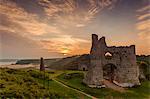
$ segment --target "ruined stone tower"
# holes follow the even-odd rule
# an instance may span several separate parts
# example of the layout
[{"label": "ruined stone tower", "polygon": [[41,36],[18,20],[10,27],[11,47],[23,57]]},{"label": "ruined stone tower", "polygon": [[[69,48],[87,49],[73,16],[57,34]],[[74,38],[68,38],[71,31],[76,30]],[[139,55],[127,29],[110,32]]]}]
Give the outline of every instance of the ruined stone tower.
[{"label": "ruined stone tower", "polygon": [[44,71],[45,69],[44,64],[44,60],[41,56],[40,63],[40,71]]},{"label": "ruined stone tower", "polygon": [[139,81],[138,77],[139,75],[139,70],[137,65],[136,62],[135,45],[127,46],[122,46],[118,47],[112,46],[107,46],[105,41],[105,37],[98,39],[98,37],[96,34],[92,34],[92,45],[90,53],[90,65],[88,69],[88,71],[83,81],[85,83],[89,86],[91,87],[95,87],[102,86],[103,84],[103,80],[106,79],[122,87],[129,87],[140,84]]}]

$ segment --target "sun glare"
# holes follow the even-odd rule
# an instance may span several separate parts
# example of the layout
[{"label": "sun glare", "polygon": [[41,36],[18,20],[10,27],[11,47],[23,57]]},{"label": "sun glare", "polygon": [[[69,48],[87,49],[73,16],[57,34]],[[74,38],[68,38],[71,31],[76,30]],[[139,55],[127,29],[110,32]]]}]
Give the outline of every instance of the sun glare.
[{"label": "sun glare", "polygon": [[69,51],[69,49],[65,48],[63,48],[61,52],[63,55],[68,55]]}]

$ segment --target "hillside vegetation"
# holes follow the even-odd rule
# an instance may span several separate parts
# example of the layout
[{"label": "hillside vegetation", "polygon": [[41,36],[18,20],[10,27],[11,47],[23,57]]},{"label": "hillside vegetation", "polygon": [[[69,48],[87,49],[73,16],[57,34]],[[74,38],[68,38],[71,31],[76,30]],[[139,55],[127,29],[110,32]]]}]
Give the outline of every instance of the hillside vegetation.
[{"label": "hillside vegetation", "polygon": [[80,56],[73,56],[69,57],[63,58],[57,61],[53,62],[53,63],[48,65],[49,68],[61,70],[69,70],[69,69],[73,70],[77,70],[78,68],[77,61]]},{"label": "hillside vegetation", "polygon": [[[117,92],[111,89],[105,88],[100,89],[96,88],[90,88],[86,85],[82,83],[82,81],[86,72],[82,71],[57,71],[50,71],[40,72],[39,70],[25,69],[16,69],[18,70],[5,68],[0,68],[0,94],[1,98],[17,98],[32,99],[42,98],[55,99],[91,99],[91,98],[77,91],[70,89],[71,88],[76,89],[85,93],[92,96],[96,97],[100,99],[127,99],[128,96],[128,99],[148,99],[150,96],[150,85],[149,87],[150,82],[146,80],[147,81],[142,82],[142,85],[135,88],[130,88],[126,90],[129,90],[125,93],[123,93]],[[63,86],[65,85],[69,87],[67,87]]]},{"label": "hillside vegetation", "polygon": [[56,72],[41,72],[38,70],[34,70],[24,69],[19,70],[4,68],[0,68],[0,97],[2,98],[6,98],[29,99],[45,98],[54,99],[62,99],[77,98],[79,99],[80,97],[87,98],[87,97],[81,94],[74,91],[63,86],[62,86],[51,79],[54,76],[58,75],[61,72],[57,72],[57,74],[54,73]]},{"label": "hillside vegetation", "polygon": [[150,65],[150,55],[145,56],[147,55],[140,55],[142,56],[137,55],[136,58],[138,62],[141,61],[145,62]]},{"label": "hillside vegetation", "polygon": [[140,83],[142,84],[139,86],[134,87],[136,88],[130,88],[126,89],[126,92],[125,93],[121,93],[113,90],[112,89],[104,88],[99,89],[97,88],[90,88],[86,85],[83,83],[82,82],[82,81],[84,77],[84,76],[83,72],[68,72],[70,73],[65,73],[58,76],[57,79],[59,81],[71,87],[82,91],[86,93],[96,97],[100,99],[149,99],[150,95],[150,81],[145,81]]}]

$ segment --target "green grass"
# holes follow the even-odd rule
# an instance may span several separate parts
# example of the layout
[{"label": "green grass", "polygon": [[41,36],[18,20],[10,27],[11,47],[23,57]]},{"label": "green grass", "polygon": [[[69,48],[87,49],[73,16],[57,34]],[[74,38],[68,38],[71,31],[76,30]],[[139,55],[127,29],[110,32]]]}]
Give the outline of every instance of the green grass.
[{"label": "green grass", "polygon": [[[125,93],[116,92],[116,91],[110,89],[104,88],[99,89],[97,88],[90,88],[84,84],[82,82],[83,77],[83,73],[79,72],[78,73],[73,72],[70,72],[62,74],[61,75],[57,77],[57,80],[69,86],[82,91],[98,98],[103,99],[112,99],[110,98],[119,99],[148,99],[150,96],[150,81],[148,81],[142,82],[141,86],[139,86],[136,88],[131,88],[127,89],[127,92]],[[72,75],[68,77],[68,76],[66,77],[66,74]],[[75,75],[73,74],[75,73]]]},{"label": "green grass", "polygon": [[126,93],[120,93],[110,89],[104,88],[100,89],[96,88],[90,88],[81,82],[84,77],[84,72],[82,71],[52,71],[40,72],[39,70],[35,70],[30,68],[26,69],[22,69],[18,70],[5,68],[0,68],[0,95],[1,97],[14,98],[23,98],[27,99],[32,98],[32,99],[42,97],[40,98],[47,97],[48,97],[52,99],[88,99],[88,97],[75,91],[65,87],[54,81],[51,79],[55,79],[71,87],[79,90],[84,92],[88,94],[96,97],[100,99],[148,99],[150,96],[150,81],[148,81],[142,82],[142,85],[136,88],[129,88]]},{"label": "green grass", "polygon": [[[0,95],[1,97],[10,98],[22,98],[29,99],[42,98],[47,97],[53,99],[67,99],[71,98],[76,99],[85,98],[89,98],[84,95],[72,90],[65,87],[57,83],[51,79],[51,78],[56,76],[55,72],[48,72],[44,73],[45,72],[40,72],[39,70],[35,70],[23,69],[19,70],[4,68],[0,68]],[[60,72],[56,72],[57,73],[60,74],[62,73]]]}]

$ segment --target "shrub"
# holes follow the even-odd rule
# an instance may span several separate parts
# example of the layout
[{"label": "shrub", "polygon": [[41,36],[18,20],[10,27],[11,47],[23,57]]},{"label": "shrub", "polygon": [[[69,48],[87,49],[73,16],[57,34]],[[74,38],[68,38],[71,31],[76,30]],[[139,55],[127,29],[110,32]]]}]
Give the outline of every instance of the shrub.
[{"label": "shrub", "polygon": [[[39,80],[43,79],[44,72],[40,72],[35,70],[27,70],[29,71],[23,70],[17,70],[5,68],[0,68],[0,98],[15,98],[19,99],[26,98],[30,99],[39,98],[48,98],[46,97],[53,99],[57,99],[64,96],[54,93],[56,92],[51,91],[42,84],[38,82],[37,78],[38,79],[41,79]],[[47,74],[46,76],[48,80],[49,80],[49,78]],[[35,79],[36,77],[37,79]]]},{"label": "shrub", "polygon": [[68,79],[77,78],[83,78],[83,74],[81,73],[71,73],[67,74],[64,74],[64,79]]},{"label": "shrub", "polygon": [[46,72],[42,71],[38,71],[30,70],[28,71],[27,71],[32,77],[40,79],[50,80],[49,76]]}]

